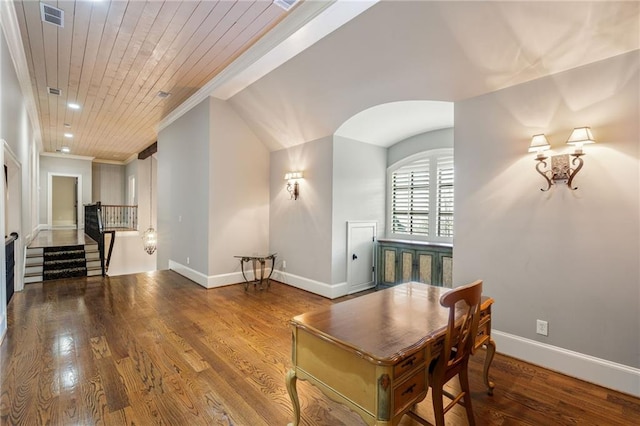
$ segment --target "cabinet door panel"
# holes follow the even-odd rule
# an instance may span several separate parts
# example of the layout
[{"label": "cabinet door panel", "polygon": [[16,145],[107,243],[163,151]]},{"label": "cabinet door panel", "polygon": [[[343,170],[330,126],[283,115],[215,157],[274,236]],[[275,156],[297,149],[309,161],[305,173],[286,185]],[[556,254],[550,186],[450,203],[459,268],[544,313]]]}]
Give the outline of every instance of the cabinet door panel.
[{"label": "cabinet door panel", "polygon": [[453,258],[450,256],[442,256],[442,284],[446,287],[452,288],[453,284],[452,272],[453,270]]},{"label": "cabinet door panel", "polygon": [[408,282],[412,281],[413,277],[413,266],[414,252],[410,251],[405,251],[403,250],[401,254],[402,263],[401,274],[401,282]]},{"label": "cabinet door panel", "polygon": [[395,284],[396,280],[396,249],[392,248],[388,248],[384,247],[386,248],[382,248],[383,256],[383,284]]},{"label": "cabinet door panel", "polygon": [[425,253],[418,252],[417,255],[418,259],[417,266],[417,275],[416,280],[422,283],[432,284],[433,268],[433,255]]}]

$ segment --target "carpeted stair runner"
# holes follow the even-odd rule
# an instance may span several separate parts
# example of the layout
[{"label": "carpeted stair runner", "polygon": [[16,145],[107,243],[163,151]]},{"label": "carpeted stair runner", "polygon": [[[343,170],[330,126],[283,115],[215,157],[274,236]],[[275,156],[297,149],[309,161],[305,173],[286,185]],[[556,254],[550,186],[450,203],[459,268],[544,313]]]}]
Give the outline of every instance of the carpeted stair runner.
[{"label": "carpeted stair runner", "polygon": [[43,281],[66,278],[87,276],[87,269],[84,246],[80,245],[77,246],[53,247],[44,248],[43,271]]}]

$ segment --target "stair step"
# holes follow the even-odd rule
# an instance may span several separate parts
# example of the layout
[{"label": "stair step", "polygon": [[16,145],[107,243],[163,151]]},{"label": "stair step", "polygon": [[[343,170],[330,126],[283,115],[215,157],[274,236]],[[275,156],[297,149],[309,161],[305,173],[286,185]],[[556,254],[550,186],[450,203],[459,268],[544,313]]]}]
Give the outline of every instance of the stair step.
[{"label": "stair step", "polygon": [[43,271],[43,266],[41,265],[34,265],[30,266],[25,267],[25,276],[37,274],[38,275],[42,275]]},{"label": "stair step", "polygon": [[24,279],[24,283],[26,284],[42,282],[43,281],[43,277],[40,273],[40,275],[36,275],[30,276],[25,275]]},{"label": "stair step", "polygon": [[58,270],[46,271],[43,273],[43,277],[44,281],[66,278],[78,277],[87,276],[87,269],[84,267],[80,267],[76,268],[70,268]]},{"label": "stair step", "polygon": [[26,253],[27,258],[32,257],[42,257],[43,255],[44,249],[42,248],[32,248],[28,247],[27,250],[27,255]]},{"label": "stair step", "polygon": [[38,265],[42,265],[44,262],[44,258],[41,256],[35,256],[33,257],[27,257],[25,265],[27,266]]}]

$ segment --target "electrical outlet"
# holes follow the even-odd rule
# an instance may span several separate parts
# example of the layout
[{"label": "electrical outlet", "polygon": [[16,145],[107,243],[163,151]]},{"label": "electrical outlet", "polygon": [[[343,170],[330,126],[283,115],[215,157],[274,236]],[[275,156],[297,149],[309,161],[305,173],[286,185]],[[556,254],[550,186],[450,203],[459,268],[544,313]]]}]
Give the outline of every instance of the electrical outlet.
[{"label": "electrical outlet", "polygon": [[282,262],[282,268],[285,269],[286,269],[286,262],[284,259]]},{"label": "electrical outlet", "polygon": [[538,319],[536,323],[536,333],[541,335],[548,336],[548,322],[543,320]]}]

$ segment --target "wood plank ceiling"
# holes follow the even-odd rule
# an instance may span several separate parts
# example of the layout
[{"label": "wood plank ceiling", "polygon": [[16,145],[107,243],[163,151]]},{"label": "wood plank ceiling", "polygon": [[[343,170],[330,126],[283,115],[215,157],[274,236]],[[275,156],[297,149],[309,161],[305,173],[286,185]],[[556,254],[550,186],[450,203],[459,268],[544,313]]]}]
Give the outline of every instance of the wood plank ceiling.
[{"label": "wood plank ceiling", "polygon": [[[169,1],[111,0],[45,1],[49,5],[64,11],[64,24],[62,28],[41,20],[40,2],[31,0],[14,1],[39,116],[44,152],[56,152],[66,145],[73,154],[121,162],[156,141],[156,124],[214,77],[282,19],[288,13],[268,0],[210,1]],[[61,96],[49,94],[48,87],[61,89]],[[81,109],[75,110],[68,107],[68,103],[77,103]],[[171,96],[161,99],[158,92],[168,92]]]}]

